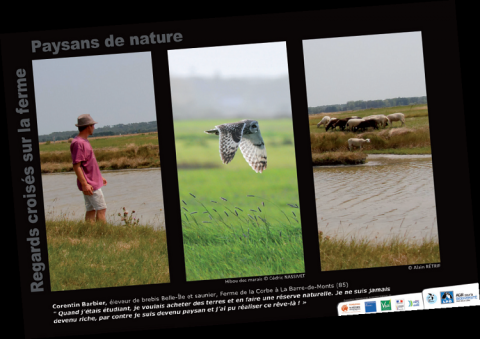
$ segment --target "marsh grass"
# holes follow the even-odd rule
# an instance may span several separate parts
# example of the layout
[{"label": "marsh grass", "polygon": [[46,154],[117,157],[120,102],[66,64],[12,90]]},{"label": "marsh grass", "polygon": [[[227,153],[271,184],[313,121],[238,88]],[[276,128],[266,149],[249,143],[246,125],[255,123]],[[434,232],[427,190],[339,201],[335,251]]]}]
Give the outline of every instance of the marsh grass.
[{"label": "marsh grass", "polygon": [[362,152],[326,152],[322,153],[313,153],[312,156],[313,166],[324,165],[336,165],[340,164],[345,165],[361,164],[366,162],[367,155]]},{"label": "marsh grass", "polygon": [[182,224],[187,281],[233,278],[263,275],[298,273],[304,272],[303,246],[299,211],[299,207],[296,203],[277,205],[268,199],[248,194],[240,206],[229,202],[227,198],[221,197],[202,202],[201,198],[191,194],[181,200]]},{"label": "marsh grass", "polygon": [[438,241],[431,239],[424,238],[420,243],[411,242],[407,237],[402,237],[398,236],[381,242],[372,242],[366,238],[354,237],[350,239],[339,237],[324,236],[321,230],[318,235],[320,250],[321,267],[323,271],[329,271],[392,266],[407,265],[430,263],[436,263],[440,262],[440,254]]},{"label": "marsh grass", "polygon": [[[139,168],[160,167],[159,152],[159,145],[149,144],[138,145],[131,143],[121,147],[110,147],[94,149],[95,156],[101,170]],[[40,153],[41,167],[43,173],[66,172],[73,171],[73,167],[70,150],[66,151],[45,151]]]},{"label": "marsh grass", "polygon": [[51,285],[52,291],[72,290],[135,285],[170,283],[166,236],[165,230],[156,230],[148,225],[136,225],[132,227],[98,223],[92,224],[84,221],[72,220],[64,216],[60,216],[46,221],[48,252]]}]

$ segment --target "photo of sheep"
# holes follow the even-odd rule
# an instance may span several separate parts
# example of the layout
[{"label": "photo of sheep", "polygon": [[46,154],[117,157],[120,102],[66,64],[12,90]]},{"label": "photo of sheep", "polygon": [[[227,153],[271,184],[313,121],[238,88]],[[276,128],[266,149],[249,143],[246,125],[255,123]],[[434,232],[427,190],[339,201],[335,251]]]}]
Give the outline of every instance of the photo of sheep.
[{"label": "photo of sheep", "polygon": [[207,280],[298,273],[305,271],[291,109],[286,48],[285,42],[174,50],[168,51],[174,124],[175,143],[180,199],[186,274],[187,281]]},{"label": "photo of sheep", "polygon": [[151,57],[150,52],[120,54],[39,60],[33,60],[34,80],[40,154],[51,289],[57,291],[165,283],[170,282],[165,226],[163,211],[163,200]]},{"label": "photo of sheep", "polygon": [[432,161],[421,32],[402,33],[303,40],[311,146],[314,176],[321,265],[322,271],[326,271],[440,262]]}]

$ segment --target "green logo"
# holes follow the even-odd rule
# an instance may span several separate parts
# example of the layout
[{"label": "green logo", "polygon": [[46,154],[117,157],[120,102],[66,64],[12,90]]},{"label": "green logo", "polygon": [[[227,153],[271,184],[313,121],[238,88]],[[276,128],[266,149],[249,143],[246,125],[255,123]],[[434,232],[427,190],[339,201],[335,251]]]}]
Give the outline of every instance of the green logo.
[{"label": "green logo", "polygon": [[381,300],[381,311],[391,310],[391,300]]}]

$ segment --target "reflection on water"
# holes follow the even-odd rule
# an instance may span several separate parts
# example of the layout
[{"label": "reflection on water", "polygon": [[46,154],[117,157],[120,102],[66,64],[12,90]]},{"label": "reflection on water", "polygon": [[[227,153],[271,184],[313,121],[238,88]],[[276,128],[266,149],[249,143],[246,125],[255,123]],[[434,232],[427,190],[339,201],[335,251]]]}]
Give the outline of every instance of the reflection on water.
[{"label": "reflection on water", "polygon": [[318,230],[323,231],[324,235],[345,237],[349,238],[353,236],[367,237],[373,240],[384,240],[396,235],[404,236],[413,241],[420,240],[425,237],[438,241],[437,225],[431,156],[368,155],[368,161],[365,165],[344,166],[314,167],[314,177],[318,224]]},{"label": "reflection on water", "polygon": [[[107,171],[102,171],[102,175],[107,181],[107,186],[102,187],[107,205],[107,222],[120,223],[119,212],[123,213],[124,206],[130,213],[133,209],[136,217],[140,217],[140,224],[148,223],[156,228],[164,228],[163,196],[162,192],[161,173],[159,168],[151,169]],[[47,218],[52,218],[66,213],[72,219],[84,219],[85,209],[83,194],[76,186],[76,175],[72,173],[62,173],[60,174],[43,174],[42,178],[45,207]]]}]

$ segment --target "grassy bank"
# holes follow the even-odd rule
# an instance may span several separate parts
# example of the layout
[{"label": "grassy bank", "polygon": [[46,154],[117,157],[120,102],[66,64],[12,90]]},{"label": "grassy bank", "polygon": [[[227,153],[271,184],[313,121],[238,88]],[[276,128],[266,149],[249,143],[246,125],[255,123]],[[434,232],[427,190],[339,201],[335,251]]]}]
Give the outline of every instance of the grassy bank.
[{"label": "grassy bank", "polygon": [[312,156],[313,164],[314,166],[337,165],[341,164],[342,165],[349,165],[362,164],[366,162],[367,155],[362,152],[326,152],[324,153],[313,153]]},{"label": "grassy bank", "polygon": [[440,262],[439,243],[431,240],[425,240],[419,244],[409,242],[408,239],[396,238],[378,243],[372,243],[365,239],[354,239],[350,240],[324,236],[322,232],[319,232],[318,237],[319,241],[321,265],[322,271],[328,271],[392,266],[422,264],[427,263],[436,263]]},{"label": "grassy bank", "polygon": [[51,285],[52,291],[84,289],[136,285],[166,283],[170,282],[166,238],[166,232],[162,230],[156,230],[147,226],[139,226],[131,227],[97,223],[93,224],[65,219],[47,220],[46,225]]},{"label": "grassy bank", "polygon": [[[159,150],[159,146],[152,144],[142,144],[143,139],[140,135],[137,139],[139,144],[130,143],[126,144],[122,147],[116,146],[109,146],[101,148],[94,148],[95,156],[101,170],[103,170],[160,167]],[[45,151],[41,151],[40,156],[42,173],[66,172],[73,171],[73,167],[69,147],[68,150]],[[111,138],[117,143],[120,138]],[[124,139],[132,139],[131,136]]]},{"label": "grassy bank", "polygon": [[226,199],[220,199],[216,201],[202,202],[195,197],[182,199],[182,224],[187,281],[233,278],[267,275],[295,273],[301,273],[305,272],[302,235],[299,213],[298,204],[287,204],[280,206],[264,198],[253,196],[243,197],[244,203],[239,202],[233,203]]}]

